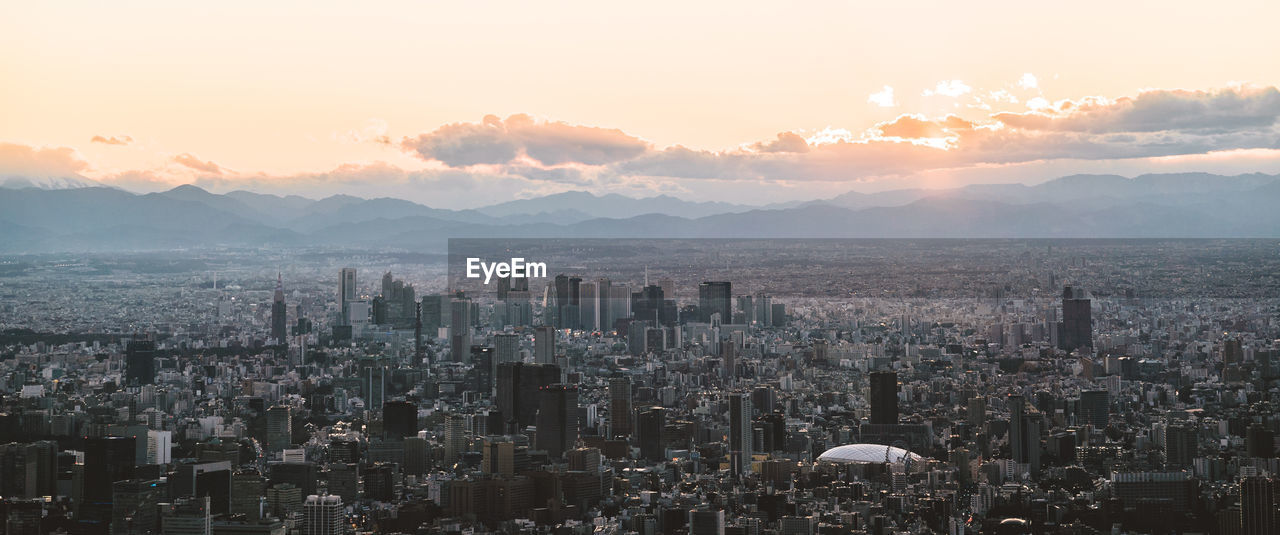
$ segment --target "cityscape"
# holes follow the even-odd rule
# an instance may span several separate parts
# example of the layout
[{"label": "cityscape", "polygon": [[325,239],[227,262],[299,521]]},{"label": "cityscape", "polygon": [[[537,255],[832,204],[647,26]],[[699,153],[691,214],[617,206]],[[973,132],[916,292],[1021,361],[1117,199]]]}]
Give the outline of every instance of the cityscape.
[{"label": "cityscape", "polygon": [[0,535],[1280,535],[1280,6],[1276,1],[1037,2],[670,0],[630,3],[577,0],[211,2],[0,2]]}]

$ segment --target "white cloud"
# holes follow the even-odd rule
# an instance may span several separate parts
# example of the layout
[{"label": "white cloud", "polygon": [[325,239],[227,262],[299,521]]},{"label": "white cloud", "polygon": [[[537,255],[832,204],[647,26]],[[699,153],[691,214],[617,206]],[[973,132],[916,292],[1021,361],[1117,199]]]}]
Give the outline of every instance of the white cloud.
[{"label": "white cloud", "polygon": [[894,90],[891,86],[885,85],[881,91],[871,94],[868,98],[868,102],[876,105],[880,107],[893,107],[897,105],[894,96]]},{"label": "white cloud", "polygon": [[1038,79],[1031,73],[1024,73],[1017,83],[1017,86],[1023,89],[1029,89],[1038,88]]},{"label": "white cloud", "polygon": [[957,97],[969,93],[972,89],[962,81],[957,79],[945,80],[938,82],[935,88],[931,90],[927,89],[922,92],[923,96],[929,96],[938,95],[950,97]]},{"label": "white cloud", "polygon": [[1028,100],[1027,103],[1027,107],[1033,110],[1044,110],[1052,107],[1052,104],[1046,99],[1042,97],[1035,97]]}]

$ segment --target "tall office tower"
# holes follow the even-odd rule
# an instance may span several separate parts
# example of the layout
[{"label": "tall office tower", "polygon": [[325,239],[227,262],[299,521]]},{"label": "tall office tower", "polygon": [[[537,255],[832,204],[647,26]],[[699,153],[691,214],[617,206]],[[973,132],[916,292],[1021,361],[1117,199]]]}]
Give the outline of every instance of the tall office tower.
[{"label": "tall office tower", "polygon": [[1237,338],[1225,340],[1223,343],[1222,352],[1222,360],[1224,364],[1239,364],[1243,359],[1243,353],[1241,340]]},{"label": "tall office tower", "polygon": [[870,374],[870,395],[871,415],[870,424],[897,424],[899,415],[898,406],[898,384],[896,371],[877,371]]},{"label": "tall office tower", "polygon": [[357,287],[356,268],[344,268],[340,270],[339,287],[339,325],[352,325],[350,308],[350,304],[356,301],[357,297]]},{"label": "tall office tower", "polygon": [[753,451],[752,406],[750,395],[743,393],[730,393],[729,398],[729,418],[730,422],[729,445],[732,469],[735,474],[741,474],[750,470]]},{"label": "tall office tower", "polygon": [[580,283],[580,298],[578,308],[580,316],[579,327],[584,330],[591,331],[599,330],[600,326],[598,312],[597,285],[593,282]]},{"label": "tall office tower", "polygon": [[552,364],[529,364],[521,362],[510,362],[498,364],[496,404],[504,419],[517,428],[510,432],[518,432],[530,425],[535,425],[538,406],[536,402],[541,388],[561,381],[559,366]]},{"label": "tall office tower", "polygon": [[1065,286],[1063,292],[1063,320],[1059,324],[1059,348],[1066,351],[1071,351],[1081,347],[1092,347],[1091,300],[1085,297],[1083,290]]},{"label": "tall office tower", "polygon": [[318,496],[313,494],[308,496],[303,506],[304,520],[304,535],[343,535],[345,531],[344,525],[345,521],[341,497],[333,495]]},{"label": "tall office tower", "polygon": [[1105,429],[1109,421],[1109,393],[1105,390],[1089,390],[1081,392],[1079,407],[1080,417],[1084,420],[1077,423],[1091,425],[1096,429]]},{"label": "tall office tower", "polygon": [[573,448],[578,436],[578,389],[576,385],[559,383],[543,387],[539,393],[539,407],[537,418],[536,448],[547,452],[551,458],[562,458],[565,451]]},{"label": "tall office tower", "polygon": [[724,535],[726,531],[724,510],[702,510],[697,509],[688,511],[688,535]]},{"label": "tall office tower", "polygon": [[773,325],[772,310],[772,304],[771,297],[762,293],[758,293],[754,300],[757,308],[756,317],[758,324],[762,327],[770,327]]},{"label": "tall office tower", "polygon": [[274,292],[271,317],[271,336],[279,345],[287,345],[287,327],[285,297],[282,285],[282,275],[278,274],[277,284]]},{"label": "tall office tower", "polygon": [[536,363],[545,364],[554,364],[556,353],[556,331],[553,327],[547,326],[540,326],[535,329],[534,340],[534,355]]},{"label": "tall office tower", "polygon": [[131,340],[126,347],[126,378],[127,384],[140,386],[154,384],[155,374],[155,361],[156,343],[151,340]]},{"label": "tall office tower", "polygon": [[415,352],[414,365],[422,365],[427,364],[425,361],[425,345],[423,339],[423,329],[422,306],[421,302],[415,303],[414,330],[414,348]]},{"label": "tall office tower", "polygon": [[199,497],[186,496],[178,498],[169,504],[161,504],[162,509],[161,518],[161,532],[167,535],[211,535],[211,508],[209,496]]},{"label": "tall office tower", "polygon": [[152,430],[147,431],[147,451],[146,456],[147,460],[147,464],[160,465],[169,464],[172,460],[172,431]]},{"label": "tall office tower", "polygon": [[730,282],[713,282],[709,281],[699,284],[699,321],[710,324],[712,315],[718,313],[722,324],[729,324],[733,322],[732,309],[732,295]]},{"label": "tall office tower", "polygon": [[627,377],[614,377],[609,380],[611,436],[617,438],[630,436],[632,430],[631,414],[632,410],[632,403],[631,380]]},{"label": "tall office tower", "polygon": [[136,437],[112,437],[85,437],[84,442],[83,485],[80,517],[83,522],[105,527],[111,521],[113,500],[113,482],[133,479],[136,460]]},{"label": "tall office tower", "polygon": [[466,418],[462,415],[458,414],[450,414],[445,416],[445,461],[448,463],[456,462],[461,454],[467,450],[468,443]]},{"label": "tall office tower", "polygon": [[1027,454],[1026,434],[1024,426],[1025,422],[1025,401],[1022,396],[1012,394],[1007,397],[1007,405],[1010,412],[1009,431],[1009,442],[1011,450],[1011,456],[1015,462],[1026,462]]},{"label": "tall office tower", "polygon": [[1266,428],[1263,424],[1255,422],[1248,427],[1246,431],[1246,453],[1248,457],[1261,458],[1274,458],[1275,433]]},{"label": "tall office tower", "polygon": [[618,320],[631,317],[632,315],[631,291],[628,285],[622,284],[617,285],[611,285],[609,296],[609,316],[608,329],[613,330]]},{"label": "tall office tower", "polygon": [[[741,323],[749,325],[756,323],[756,310],[752,295],[745,295],[738,298],[738,307],[742,312],[743,318]],[[732,323],[740,323],[736,321]]]},{"label": "tall office tower", "polygon": [[1165,429],[1163,446],[1165,450],[1166,462],[1169,466],[1186,467],[1191,466],[1194,460],[1198,455],[1198,429],[1190,424],[1172,424]]},{"label": "tall office tower", "polygon": [[267,409],[266,449],[270,452],[277,452],[292,446],[292,414],[291,407],[286,405],[277,405]]},{"label": "tall office tower", "polygon": [[610,305],[612,289],[612,285],[610,280],[606,278],[600,278],[595,282],[596,290],[596,312],[598,329],[606,333],[612,330],[612,323],[610,313]]},{"label": "tall office tower", "polygon": [[665,409],[654,405],[637,413],[636,432],[640,450],[640,456],[644,459],[654,461],[662,461],[665,457],[665,444],[663,435],[665,427]]},{"label": "tall office tower", "polygon": [[735,343],[731,340],[723,340],[720,344],[720,355],[723,361],[721,372],[721,376],[731,384],[736,376],[737,364],[737,348]]},{"label": "tall office tower", "polygon": [[156,504],[164,501],[167,497],[163,483],[158,480],[130,479],[112,483],[113,502],[112,506],[111,535],[142,535],[159,532],[159,518]]},{"label": "tall office tower", "polygon": [[515,444],[508,440],[499,440],[485,439],[482,448],[482,457],[481,472],[487,474],[514,475]]},{"label": "tall office tower", "polygon": [[631,307],[635,320],[648,322],[654,326],[662,325],[662,310],[665,297],[662,287],[655,285],[643,286],[640,291],[631,296]]},{"label": "tall office tower", "polygon": [[493,348],[476,345],[471,347],[471,361],[473,365],[472,371],[474,379],[473,387],[475,391],[487,397],[493,391],[496,372],[496,361]]},{"label": "tall office tower", "polygon": [[467,362],[472,341],[472,301],[464,296],[451,300],[450,347],[452,362]]},{"label": "tall office tower", "polygon": [[232,475],[230,502],[230,511],[231,515],[242,514],[251,520],[256,520],[261,518],[263,514],[263,494],[266,488],[266,479],[257,469],[248,468],[236,470]]},{"label": "tall office tower", "polygon": [[495,366],[504,362],[516,362],[519,358],[519,336],[512,333],[499,333],[494,335],[495,345]]},{"label": "tall office tower", "polygon": [[1277,480],[1265,477],[1254,476],[1240,479],[1241,526],[1243,535],[1273,535],[1280,532],[1280,524],[1277,520],[1276,509],[1276,492]]},{"label": "tall office tower", "polygon": [[421,300],[421,304],[423,312],[423,329],[426,334],[431,337],[436,337],[440,328],[444,326],[444,303],[449,298],[439,295],[428,295]]},{"label": "tall office tower", "polygon": [[390,439],[400,439],[417,435],[418,429],[418,407],[410,401],[388,401],[383,405],[382,412],[384,436]]},{"label": "tall office tower", "polygon": [[975,429],[981,429],[985,422],[986,404],[986,397],[973,397],[968,400],[967,409],[967,423]]},{"label": "tall office tower", "polygon": [[581,315],[580,311],[582,302],[581,286],[582,280],[580,277],[574,276],[569,278],[568,284],[569,296],[568,308],[566,308],[562,314],[563,328],[568,328],[576,330],[582,328],[580,323]]}]

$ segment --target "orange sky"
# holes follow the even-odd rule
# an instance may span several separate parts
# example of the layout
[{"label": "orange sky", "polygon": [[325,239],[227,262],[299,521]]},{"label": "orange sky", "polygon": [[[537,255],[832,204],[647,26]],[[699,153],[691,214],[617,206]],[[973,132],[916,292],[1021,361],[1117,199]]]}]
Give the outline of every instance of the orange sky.
[{"label": "orange sky", "polygon": [[[848,190],[1050,178],[1055,173],[1199,169],[1232,172],[1280,170],[1267,148],[1278,148],[1273,124],[1242,124],[1238,116],[1270,114],[1271,96],[1257,92],[1280,84],[1280,2],[892,2],[460,2],[412,1],[369,5],[344,2],[251,2],[9,3],[0,10],[0,139],[16,148],[0,151],[0,171],[9,174],[69,165],[80,175],[137,189],[203,180],[216,189],[236,186],[313,193],[389,194],[473,205],[499,191],[515,196],[567,189],[634,192],[665,191],[696,198],[746,181],[753,187],[737,192],[743,202],[833,194]],[[1214,102],[1243,83],[1256,90],[1226,115],[1228,127],[1249,130],[1232,138],[1201,139],[1211,124],[1195,124],[1197,141],[1175,155],[1132,149],[1093,150],[1105,138],[1090,139],[1080,155],[1044,150],[1043,143],[1022,153],[1015,142],[1006,158],[984,130],[981,138],[951,130],[905,143],[959,147],[969,155],[924,166],[861,163],[921,156],[897,146],[876,152],[815,150],[825,142],[880,140],[888,135],[876,126],[911,113],[928,122],[950,114],[990,128],[999,112],[1076,116],[1045,105],[1094,97],[1138,99],[1144,90],[1198,90],[1183,103]],[[627,157],[548,163],[529,156],[530,146],[518,140],[515,159],[478,167],[447,164],[407,142],[455,123],[482,125],[487,114],[503,119],[527,113],[538,126],[518,135],[534,139],[556,124],[616,129],[648,148]],[[779,133],[795,133],[815,149],[806,155],[767,160],[753,145],[779,140]],[[1113,135],[1187,130],[1185,125],[1152,126],[1124,120],[1127,130],[1103,129]],[[717,159],[713,168],[676,160],[675,145]],[[22,155],[40,149],[70,148],[63,162]],[[430,174],[431,180],[387,179],[387,171]],[[595,132],[567,132],[569,142],[597,142]],[[1099,132],[1064,120],[1054,131]],[[340,174],[342,187],[315,186]]]}]

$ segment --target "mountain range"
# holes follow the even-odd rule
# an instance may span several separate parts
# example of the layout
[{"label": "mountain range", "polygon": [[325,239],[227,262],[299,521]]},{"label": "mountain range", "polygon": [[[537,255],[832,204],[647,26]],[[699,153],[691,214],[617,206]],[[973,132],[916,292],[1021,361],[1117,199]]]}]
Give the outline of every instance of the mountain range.
[{"label": "mountain range", "polygon": [[0,191],[0,251],[9,253],[132,250],[213,247],[332,246],[440,250],[449,237],[860,238],[1280,238],[1280,175],[1251,174],[1232,176],[1190,173],[1141,175],[1132,179],[1116,175],[1071,175],[1034,185],[1012,184],[973,185],[945,190],[906,189],[867,194],[854,192],[804,203],[751,206],[712,201],[696,202],[665,196],[638,198],[575,191],[463,210],[432,207],[404,200],[337,195],[317,200],[240,191],[216,194],[188,184],[158,193],[138,194],[94,184],[29,181],[9,177]]}]

